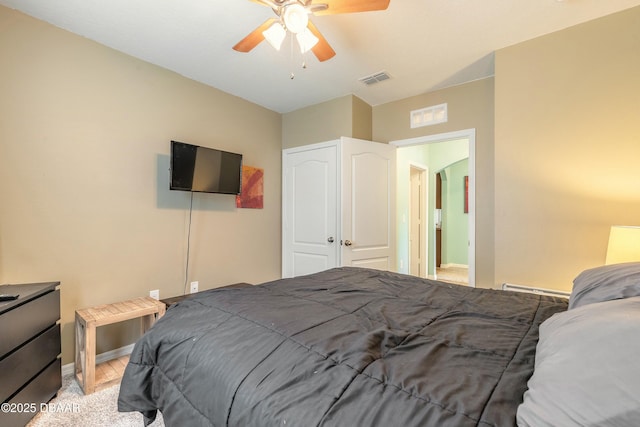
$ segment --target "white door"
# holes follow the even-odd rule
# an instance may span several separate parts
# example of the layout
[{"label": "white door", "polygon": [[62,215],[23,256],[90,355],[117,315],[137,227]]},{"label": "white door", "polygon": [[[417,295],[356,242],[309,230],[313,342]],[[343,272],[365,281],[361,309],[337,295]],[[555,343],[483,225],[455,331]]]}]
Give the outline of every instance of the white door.
[{"label": "white door", "polygon": [[[427,253],[428,229],[427,213],[428,201],[428,168],[411,162],[409,166],[410,185],[409,194],[409,274],[420,277],[427,278],[428,251]],[[407,222],[404,218],[402,222]]]},{"label": "white door", "polygon": [[335,143],[314,148],[288,149],[283,152],[283,262],[282,272],[283,277],[292,277],[322,271],[339,265],[338,206],[338,149]]},{"label": "white door", "polygon": [[342,266],[356,266],[395,271],[395,238],[395,227],[396,151],[396,147],[385,144],[346,138],[342,138],[342,240]]}]

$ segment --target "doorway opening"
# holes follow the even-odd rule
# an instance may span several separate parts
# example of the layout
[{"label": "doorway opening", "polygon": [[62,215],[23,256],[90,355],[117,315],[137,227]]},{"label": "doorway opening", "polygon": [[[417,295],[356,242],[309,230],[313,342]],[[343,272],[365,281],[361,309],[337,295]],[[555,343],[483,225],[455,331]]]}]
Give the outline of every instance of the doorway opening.
[{"label": "doorway opening", "polygon": [[[475,286],[475,128],[459,131],[389,142],[398,148],[398,182],[411,183],[404,190],[401,183],[398,189],[398,263],[400,272],[459,283],[466,283],[459,276],[466,273],[466,282],[470,286]],[[412,174],[416,174],[416,163],[425,171],[426,181],[423,199],[426,211],[422,218],[422,230],[419,236],[426,242],[425,249],[421,253],[419,274],[415,274],[413,253],[420,250],[413,242],[414,212],[412,205]],[[440,225],[443,242],[443,249],[449,245],[448,250],[452,247],[447,239],[465,229],[465,235],[456,237],[466,255],[463,262],[447,262],[445,257],[445,269],[436,269],[436,224]],[[464,207],[453,196],[449,200],[444,192],[439,210],[435,206],[436,190],[436,172],[440,173],[447,191],[464,192]],[[464,221],[464,227],[454,225],[451,213],[458,217],[457,221]],[[459,169],[459,161],[465,161],[466,170]],[[453,277],[447,277],[448,272]]]},{"label": "doorway opening", "polygon": [[[468,167],[469,159],[466,157],[448,165],[436,173],[435,200],[436,217],[435,222],[435,238],[436,252],[435,277],[439,280],[468,286],[468,239]],[[468,156],[468,144],[464,145],[463,155]]]}]

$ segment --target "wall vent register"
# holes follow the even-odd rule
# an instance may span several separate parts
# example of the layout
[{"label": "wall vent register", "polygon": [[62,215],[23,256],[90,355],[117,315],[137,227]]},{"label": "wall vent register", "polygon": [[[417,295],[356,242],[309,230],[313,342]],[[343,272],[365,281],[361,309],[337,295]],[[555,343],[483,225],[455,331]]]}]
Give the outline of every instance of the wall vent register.
[{"label": "wall vent register", "polygon": [[448,122],[448,108],[446,103],[437,105],[417,110],[410,111],[410,124],[411,128],[415,128]]},{"label": "wall vent register", "polygon": [[376,84],[389,79],[392,77],[385,71],[383,71],[367,76],[363,77],[359,79],[358,80],[368,86]]}]

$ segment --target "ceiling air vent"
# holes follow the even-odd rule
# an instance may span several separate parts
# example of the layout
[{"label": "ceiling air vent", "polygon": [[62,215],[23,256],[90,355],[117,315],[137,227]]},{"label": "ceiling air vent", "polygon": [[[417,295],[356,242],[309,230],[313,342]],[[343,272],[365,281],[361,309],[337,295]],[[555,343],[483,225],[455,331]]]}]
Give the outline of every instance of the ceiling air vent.
[{"label": "ceiling air vent", "polygon": [[359,79],[358,80],[368,86],[387,80],[391,78],[391,77],[386,71],[382,71],[368,76],[363,77]]}]

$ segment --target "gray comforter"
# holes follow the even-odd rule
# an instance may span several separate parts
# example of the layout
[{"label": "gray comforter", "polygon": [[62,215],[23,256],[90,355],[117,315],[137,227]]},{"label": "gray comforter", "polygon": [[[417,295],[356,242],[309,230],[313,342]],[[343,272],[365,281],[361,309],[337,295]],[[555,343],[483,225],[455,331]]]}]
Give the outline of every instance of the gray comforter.
[{"label": "gray comforter", "polygon": [[137,342],[122,380],[118,403],[119,411],[141,411],[149,423],[160,409],[167,426],[386,426],[515,426],[515,415],[532,372],[539,325],[548,317],[567,308],[566,300],[536,295],[468,288],[393,273],[354,268],[339,268],[311,275],[275,281],[255,287],[207,291],[176,304]]}]

